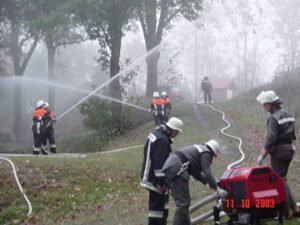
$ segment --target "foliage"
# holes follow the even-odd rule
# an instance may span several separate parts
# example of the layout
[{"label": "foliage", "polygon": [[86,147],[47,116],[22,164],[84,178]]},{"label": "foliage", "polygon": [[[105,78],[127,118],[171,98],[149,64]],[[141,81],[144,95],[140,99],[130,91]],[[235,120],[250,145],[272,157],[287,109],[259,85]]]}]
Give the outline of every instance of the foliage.
[{"label": "foliage", "polygon": [[22,0],[22,14],[30,15],[29,20],[29,25],[32,32],[39,33],[42,37],[46,43],[51,42],[54,47],[64,46],[68,44],[79,42],[83,40],[83,35],[78,27],[75,30],[75,25],[76,25],[72,19],[72,14],[69,9],[70,5],[69,0],[57,0],[53,1],[41,0]]},{"label": "foliage", "polygon": [[145,116],[138,112],[138,113],[128,108],[124,107],[122,111],[114,113],[112,113],[112,107],[111,102],[102,100],[98,98],[91,98],[80,106],[80,111],[85,117],[84,121],[84,125],[96,131],[98,135],[97,145],[100,151],[107,145],[107,143],[115,138],[120,136],[131,130],[147,120],[147,116]]},{"label": "foliage", "polygon": [[[177,18],[181,16],[189,20],[193,20],[197,18],[202,8],[202,1],[196,0],[185,1],[185,0],[176,1],[170,0],[140,0],[140,3],[137,9],[137,14],[143,31],[147,52],[154,48],[161,43],[165,30],[169,30],[173,21]],[[146,92],[147,96],[151,96],[153,92],[157,89],[157,67],[159,56],[159,52],[157,51],[148,56],[147,61],[147,81]]]},{"label": "foliage", "polygon": [[275,28],[275,35],[278,37],[277,42],[278,47],[283,50],[281,57],[282,57],[282,64],[283,70],[294,70],[300,64],[299,57],[299,51],[300,29],[300,3],[298,0],[294,0],[280,1],[272,0],[273,5],[274,5],[277,16],[273,21]]}]

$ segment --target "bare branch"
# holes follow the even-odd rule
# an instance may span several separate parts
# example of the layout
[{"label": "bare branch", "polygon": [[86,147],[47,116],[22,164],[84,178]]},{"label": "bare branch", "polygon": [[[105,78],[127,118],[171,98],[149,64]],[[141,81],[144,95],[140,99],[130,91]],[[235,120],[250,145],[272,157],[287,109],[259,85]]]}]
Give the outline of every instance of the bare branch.
[{"label": "bare branch", "polygon": [[110,41],[109,38],[108,34],[107,33],[102,25],[103,24],[98,25],[100,26],[104,34],[104,37],[107,44],[111,51],[112,46]]},{"label": "bare branch", "polygon": [[23,62],[21,64],[21,70],[22,74],[23,74],[28,63],[37,45],[39,39],[37,38],[39,37],[35,37],[33,42],[32,45],[31,45],[29,50],[25,57]]}]

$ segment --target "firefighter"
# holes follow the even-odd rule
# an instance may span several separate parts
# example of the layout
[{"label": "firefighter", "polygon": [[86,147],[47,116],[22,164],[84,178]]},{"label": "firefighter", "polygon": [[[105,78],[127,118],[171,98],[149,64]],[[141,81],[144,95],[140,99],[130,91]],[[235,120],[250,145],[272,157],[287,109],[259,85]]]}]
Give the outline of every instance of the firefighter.
[{"label": "firefighter", "polygon": [[36,104],[36,108],[34,112],[32,113],[32,117],[33,121],[32,128],[34,138],[33,153],[33,154],[37,155],[40,153],[42,145],[43,139],[43,134],[41,131],[41,123],[42,119],[46,112],[45,108],[44,110],[44,106],[45,102],[43,100],[39,100]]},{"label": "firefighter", "polygon": [[211,95],[212,89],[212,85],[207,76],[205,76],[201,83],[201,91],[202,91],[204,96],[204,100],[207,105],[207,103],[211,104],[212,102],[212,93]]},{"label": "firefighter", "polygon": [[164,112],[163,121],[166,122],[167,122],[170,116],[171,108],[171,101],[166,92],[164,90],[161,95],[164,102]]},{"label": "firefighter", "polygon": [[149,191],[149,206],[148,221],[148,225],[167,225],[169,195],[168,194],[168,188],[165,181],[165,176],[163,172],[162,173],[162,168],[166,160],[169,156],[172,150],[171,148],[171,144],[179,132],[182,132],[183,122],[179,119],[175,117],[171,117],[166,124],[161,126],[160,128],[149,134],[148,138],[144,147],[144,155],[141,172],[141,180],[140,185],[145,188]]},{"label": "firefighter", "polygon": [[150,107],[151,108],[150,111],[152,112],[155,125],[156,128],[160,128],[158,127],[163,123],[164,111],[164,102],[162,98],[160,96],[158,92],[154,92],[153,95],[153,99],[151,100]]},{"label": "firefighter", "polygon": [[270,160],[272,169],[279,174],[280,177],[285,181],[285,185],[288,199],[288,203],[286,211],[288,215],[289,210],[289,206],[291,208],[293,215],[298,216],[299,212],[298,208],[292,193],[287,183],[286,178],[288,171],[289,166],[294,156],[295,152],[295,147],[294,142],[296,138],[295,131],[295,118],[289,113],[281,108],[282,100],[276,95],[274,91],[270,90],[261,92],[256,98],[258,102],[262,104],[265,111],[270,113],[270,116],[267,122],[267,133],[264,145],[257,159],[257,164],[261,165],[263,161],[268,154],[270,155]]},{"label": "firefighter", "polygon": [[47,140],[49,140],[50,150],[50,152],[55,154],[56,152],[56,144],[54,136],[54,129],[53,125],[55,124],[55,113],[52,111],[48,102],[45,102],[45,108],[46,112],[42,119],[42,124],[43,130],[42,128],[44,135],[43,144],[42,148],[46,150],[47,150]]},{"label": "firefighter", "polygon": [[205,185],[208,183],[211,189],[215,190],[222,198],[226,197],[227,193],[226,191],[217,186],[216,181],[211,172],[210,166],[212,163],[214,157],[217,157],[219,150],[219,144],[214,140],[210,140],[204,144],[200,144],[190,145],[182,148],[178,150],[167,159],[164,165],[162,170],[165,174],[167,182],[171,191],[176,205],[176,209],[173,220],[173,225],[190,225],[191,223],[189,215],[189,208],[191,200],[190,196],[189,185],[189,177],[190,175]]}]

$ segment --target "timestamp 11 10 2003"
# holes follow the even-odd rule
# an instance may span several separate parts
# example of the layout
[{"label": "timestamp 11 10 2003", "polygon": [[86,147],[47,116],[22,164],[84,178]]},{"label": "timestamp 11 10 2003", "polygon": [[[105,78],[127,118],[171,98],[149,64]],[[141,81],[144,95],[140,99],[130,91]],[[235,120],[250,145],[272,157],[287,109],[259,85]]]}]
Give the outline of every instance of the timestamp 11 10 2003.
[{"label": "timestamp 11 10 2003", "polygon": [[238,206],[233,199],[227,199],[225,200],[225,204],[226,208],[236,208],[237,205],[239,208],[249,208],[255,205],[255,208],[274,208],[275,206],[275,200],[272,198],[268,198],[266,199],[256,199],[255,202],[251,203],[252,202],[248,199],[241,199],[240,204],[239,202]]}]

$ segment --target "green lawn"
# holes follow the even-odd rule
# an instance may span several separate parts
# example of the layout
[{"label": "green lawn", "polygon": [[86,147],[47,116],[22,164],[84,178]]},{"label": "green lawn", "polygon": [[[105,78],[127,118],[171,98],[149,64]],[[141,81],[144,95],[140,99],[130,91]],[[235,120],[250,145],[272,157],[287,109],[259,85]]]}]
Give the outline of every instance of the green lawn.
[{"label": "green lawn", "polygon": [[[86,158],[77,159],[73,158],[43,158],[39,157],[17,158],[12,158],[17,167],[20,180],[33,205],[33,213],[31,217],[25,219],[27,211],[25,202],[19,193],[12,178],[11,169],[4,161],[0,161],[0,224],[57,225],[105,225],[109,224],[116,225],[139,225],[146,224],[147,216],[147,191],[139,187],[139,174],[142,157],[142,148],[108,154],[96,153],[88,154]],[[210,138],[216,139],[222,144],[221,155],[212,166],[213,172],[217,177],[221,176],[229,163],[239,158],[237,151],[237,143],[220,134],[218,129],[224,126],[219,114],[213,112],[205,106],[200,107],[202,119],[200,122],[195,119],[192,106],[184,104],[184,110],[177,110],[175,106],[176,115],[184,121],[184,132],[177,137],[173,145],[174,150],[189,144],[202,143]],[[154,124],[149,122],[124,136],[110,143],[107,150],[142,144],[143,145]],[[191,179],[191,193],[193,202],[211,193],[209,188]],[[299,179],[296,175],[298,171],[299,157],[296,157],[290,172],[294,184],[300,191]],[[246,138],[242,127],[234,126],[230,131]],[[171,224],[174,207],[173,201],[171,201],[170,208],[169,224]],[[245,143],[245,151],[249,152],[253,151],[251,144]],[[253,165],[252,158],[256,153],[246,160],[246,165]],[[296,225],[300,223],[297,219],[284,224]],[[192,216],[195,216],[201,212],[197,212]],[[213,224],[209,221],[204,224]],[[210,207],[207,206],[202,212]]]}]

